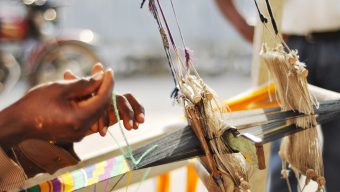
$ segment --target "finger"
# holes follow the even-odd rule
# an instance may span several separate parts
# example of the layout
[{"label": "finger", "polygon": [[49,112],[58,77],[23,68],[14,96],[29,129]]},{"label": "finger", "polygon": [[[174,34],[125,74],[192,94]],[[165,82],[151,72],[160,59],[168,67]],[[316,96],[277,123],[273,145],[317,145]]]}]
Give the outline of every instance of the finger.
[{"label": "finger", "polygon": [[134,112],[135,118],[135,120],[139,123],[144,123],[145,117],[145,112],[144,108],[136,98],[131,94],[124,94],[125,97],[129,102]]},{"label": "finger", "polygon": [[100,117],[98,121],[98,126],[99,124],[98,129],[98,131],[101,136],[105,136],[106,134],[107,129],[105,128],[106,126],[105,127],[104,117]]},{"label": "finger", "polygon": [[134,122],[133,129],[137,130],[139,127],[139,123],[138,122]]},{"label": "finger", "polygon": [[101,136],[105,136],[106,135],[108,131],[108,127],[110,126],[110,121],[109,112],[110,108],[108,107],[107,107],[102,117],[104,125],[102,129],[99,130],[99,132]]},{"label": "finger", "polygon": [[98,132],[99,128],[99,122],[95,122],[91,127],[90,130],[94,133]]},{"label": "finger", "polygon": [[101,63],[97,63],[92,67],[91,71],[93,75],[94,74],[101,71],[104,71],[104,68],[102,64]]},{"label": "finger", "polygon": [[99,132],[102,137],[106,136],[106,135],[108,131],[108,127],[106,126],[104,126]]},{"label": "finger", "polygon": [[80,101],[78,104],[80,113],[83,113],[83,118],[87,119],[88,118],[92,118],[90,119],[96,121],[99,117],[109,105],[111,101],[112,92],[114,84],[113,77],[113,71],[109,70],[105,72],[102,82],[98,90],[96,95],[85,100]]},{"label": "finger", "polygon": [[64,79],[67,80],[80,79],[79,77],[75,75],[72,71],[68,70],[64,72]]},{"label": "finger", "polygon": [[97,126],[98,128],[97,121],[96,123],[92,125],[90,129],[89,129],[85,132],[85,136],[91,135],[98,132],[97,129],[98,131]]},{"label": "finger", "polygon": [[117,123],[118,120],[117,119],[114,108],[113,103],[112,101],[107,109],[109,120],[109,126],[113,125],[113,124]]},{"label": "finger", "polygon": [[76,80],[68,84],[68,88],[65,91],[67,92],[69,100],[70,99],[75,99],[88,96],[96,92],[99,88],[103,80],[104,74],[103,72],[98,72],[100,73],[97,73],[90,78],[84,78]]},{"label": "finger", "polygon": [[124,127],[128,130],[132,130],[130,129],[134,128],[134,113],[133,109],[130,104],[128,100],[123,96],[117,95],[116,97],[117,105],[119,112],[119,113],[121,120],[123,120]]},{"label": "finger", "polygon": [[109,127],[110,125],[110,115],[109,117],[110,113],[110,107],[112,102],[111,101],[108,107],[107,107],[104,113],[104,117],[103,115],[104,119],[104,122],[106,127]]}]

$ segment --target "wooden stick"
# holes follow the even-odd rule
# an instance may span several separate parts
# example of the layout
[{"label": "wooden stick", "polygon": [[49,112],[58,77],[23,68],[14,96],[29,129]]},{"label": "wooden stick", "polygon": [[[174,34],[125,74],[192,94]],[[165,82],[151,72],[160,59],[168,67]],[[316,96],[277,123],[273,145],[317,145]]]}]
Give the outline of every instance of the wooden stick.
[{"label": "wooden stick", "polygon": [[203,129],[199,118],[194,108],[193,107],[189,107],[186,109],[189,115],[189,118],[191,126],[199,140],[207,158],[207,165],[209,168],[213,177],[219,177],[220,175],[220,174],[217,168],[216,164],[213,159],[212,153],[208,144],[202,131]]}]

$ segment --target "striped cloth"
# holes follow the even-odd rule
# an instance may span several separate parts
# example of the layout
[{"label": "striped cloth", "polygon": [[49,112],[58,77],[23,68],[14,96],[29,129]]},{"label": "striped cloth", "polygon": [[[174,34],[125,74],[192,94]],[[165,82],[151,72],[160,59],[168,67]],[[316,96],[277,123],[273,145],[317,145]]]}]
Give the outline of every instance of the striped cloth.
[{"label": "striped cloth", "polygon": [[23,185],[24,181],[26,180],[26,176],[23,170],[20,166],[15,163],[12,159],[8,157],[1,147],[0,148],[0,191],[6,191],[11,189],[18,188]]}]

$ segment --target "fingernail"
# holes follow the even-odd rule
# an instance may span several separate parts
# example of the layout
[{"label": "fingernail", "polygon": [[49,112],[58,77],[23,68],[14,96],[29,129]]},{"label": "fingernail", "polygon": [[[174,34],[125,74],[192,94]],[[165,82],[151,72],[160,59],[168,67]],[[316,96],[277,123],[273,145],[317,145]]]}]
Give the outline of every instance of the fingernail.
[{"label": "fingernail", "polygon": [[94,65],[98,66],[103,67],[102,63],[98,62]]},{"label": "fingernail", "polygon": [[101,71],[96,73],[92,76],[93,79],[99,81],[97,80],[102,80],[104,75],[104,73],[105,72]]},{"label": "fingernail", "polygon": [[141,112],[138,116],[138,118],[139,120],[144,121],[145,117],[146,116],[142,113]]},{"label": "fingernail", "polygon": [[103,127],[99,132],[99,134],[103,137],[106,135],[107,131],[107,127]]},{"label": "fingernail", "polygon": [[130,127],[133,127],[133,121],[131,120],[129,120],[129,123]]},{"label": "fingernail", "polygon": [[112,69],[110,67],[108,70],[107,68],[107,72],[112,74],[112,77],[114,73]]}]

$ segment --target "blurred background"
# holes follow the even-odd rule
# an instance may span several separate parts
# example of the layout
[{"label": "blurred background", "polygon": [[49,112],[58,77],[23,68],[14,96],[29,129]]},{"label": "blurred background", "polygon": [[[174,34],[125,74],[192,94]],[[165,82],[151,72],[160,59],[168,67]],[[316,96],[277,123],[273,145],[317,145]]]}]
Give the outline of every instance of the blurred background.
[{"label": "blurred background", "polygon": [[[115,70],[115,93],[121,93],[132,92],[143,104],[146,110],[146,123],[137,131],[127,132],[127,136],[132,143],[137,142],[162,133],[168,127],[182,123],[182,107],[174,104],[170,97],[170,93],[174,87],[155,20],[149,12],[146,6],[140,10],[140,0],[61,0],[57,1],[33,0],[0,0],[0,91],[0,105],[2,109],[19,99],[29,88],[37,84],[62,78],[62,72],[67,69],[71,69],[80,75],[86,75],[92,64],[98,61]],[[251,87],[250,73],[252,48],[237,33],[228,22],[223,19],[213,1],[199,0],[174,0],[175,7],[181,28],[188,47],[193,50],[194,60],[199,72],[208,85],[218,93],[222,101],[246,90]],[[102,138],[98,135],[92,135],[75,145],[76,150],[82,159],[87,159],[118,148],[109,136]],[[248,19],[247,22],[254,24],[256,13],[255,7],[250,0],[237,0],[237,6]],[[173,32],[179,38],[176,28],[169,1],[161,1]],[[151,179],[142,184],[140,191],[155,191],[155,180]],[[186,184],[180,185],[172,182],[170,191],[184,191]],[[172,173],[174,178],[185,176],[185,169],[179,169]],[[120,135],[116,126],[112,126],[111,131],[115,134]],[[200,185],[198,191],[205,191],[204,187]],[[132,185],[131,191],[135,190]]]}]

